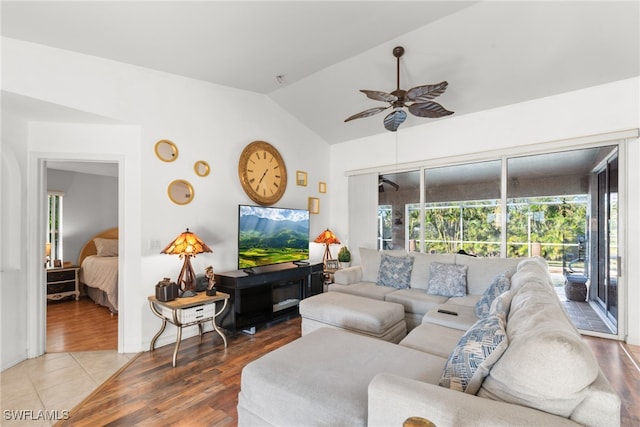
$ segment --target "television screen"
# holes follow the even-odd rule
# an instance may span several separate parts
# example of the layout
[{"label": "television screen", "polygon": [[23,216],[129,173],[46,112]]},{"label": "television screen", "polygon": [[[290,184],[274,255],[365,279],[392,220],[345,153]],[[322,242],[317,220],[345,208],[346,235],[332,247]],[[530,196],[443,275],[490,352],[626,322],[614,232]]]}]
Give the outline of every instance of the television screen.
[{"label": "television screen", "polygon": [[287,262],[307,260],[309,256],[309,210],[257,206],[239,205],[238,269],[242,269]]}]

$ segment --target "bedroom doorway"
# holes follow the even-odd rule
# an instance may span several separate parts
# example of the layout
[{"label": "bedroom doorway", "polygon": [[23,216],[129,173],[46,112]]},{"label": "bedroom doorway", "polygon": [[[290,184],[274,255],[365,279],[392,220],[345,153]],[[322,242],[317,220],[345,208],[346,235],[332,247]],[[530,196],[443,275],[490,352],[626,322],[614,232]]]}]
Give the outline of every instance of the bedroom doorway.
[{"label": "bedroom doorway", "polygon": [[[104,302],[95,297],[95,292],[88,292],[82,281],[79,257],[86,243],[102,231],[119,227],[119,162],[46,160],[45,165],[45,185],[47,201],[47,217],[42,221],[46,224],[47,236],[45,245],[46,289],[47,295],[45,313],[46,330],[45,353],[109,350],[118,350],[117,282],[119,277],[116,257],[115,285],[116,307],[106,307]],[[79,298],[72,292],[55,293],[61,291],[71,291],[63,286],[75,287],[74,280],[78,281]]]}]

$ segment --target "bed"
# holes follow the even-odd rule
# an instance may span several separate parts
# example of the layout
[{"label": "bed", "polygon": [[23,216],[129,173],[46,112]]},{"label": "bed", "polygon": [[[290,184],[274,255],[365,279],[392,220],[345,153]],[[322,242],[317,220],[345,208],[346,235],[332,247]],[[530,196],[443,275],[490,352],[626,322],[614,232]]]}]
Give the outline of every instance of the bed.
[{"label": "bed", "polygon": [[118,312],[118,228],[116,227],[101,232],[92,237],[81,249],[78,260],[78,265],[80,266],[79,281],[86,286],[87,295],[97,304],[107,307],[114,314]]}]

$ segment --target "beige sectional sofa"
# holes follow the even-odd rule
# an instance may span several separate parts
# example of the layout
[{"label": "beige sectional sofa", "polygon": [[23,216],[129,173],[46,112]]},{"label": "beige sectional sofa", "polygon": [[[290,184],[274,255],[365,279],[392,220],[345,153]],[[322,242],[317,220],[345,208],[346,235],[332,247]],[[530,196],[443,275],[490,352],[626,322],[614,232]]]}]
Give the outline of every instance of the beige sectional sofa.
[{"label": "beige sectional sofa", "polygon": [[[362,299],[362,305],[372,298],[403,304],[410,333],[397,344],[335,328],[319,328],[247,365],[243,370],[238,408],[239,425],[310,426],[400,426],[409,417],[417,416],[429,419],[439,426],[585,425],[590,426],[618,426],[620,422],[620,400],[603,375],[594,356],[568,318],[552,287],[547,265],[543,258],[516,260],[481,259],[459,255],[433,255],[364,251],[361,266],[342,270],[329,292],[347,292]],[[465,296],[432,295],[441,291],[433,279],[448,282],[448,278],[442,278],[442,271],[463,272],[466,283]],[[384,265],[384,255],[396,257],[412,264],[410,277],[397,269],[389,278],[379,272],[374,279],[374,270]],[[509,289],[498,294],[494,291],[506,284]],[[487,297],[486,289],[493,289],[493,296]],[[439,313],[442,308],[458,314]],[[410,287],[398,290],[398,283]]]},{"label": "beige sectional sofa", "polygon": [[[364,248],[359,249],[361,264],[337,271],[334,275],[334,283],[329,285],[329,290],[402,304],[405,308],[405,320],[409,331],[422,324],[424,316],[429,312],[430,317],[439,319],[443,322],[452,322],[464,330],[471,326],[477,319],[476,315],[468,316],[488,286],[499,273],[514,272],[521,258],[481,258],[460,254],[427,254],[415,252],[408,253],[404,250],[380,251]],[[430,268],[433,263],[449,264],[466,266],[466,289],[463,297],[452,297],[427,293],[430,275]],[[394,257],[411,256],[413,262],[409,277],[409,288],[397,288],[377,285],[382,255]],[[459,316],[453,317],[437,312],[437,307],[444,304],[456,306],[451,309],[459,312]]]}]

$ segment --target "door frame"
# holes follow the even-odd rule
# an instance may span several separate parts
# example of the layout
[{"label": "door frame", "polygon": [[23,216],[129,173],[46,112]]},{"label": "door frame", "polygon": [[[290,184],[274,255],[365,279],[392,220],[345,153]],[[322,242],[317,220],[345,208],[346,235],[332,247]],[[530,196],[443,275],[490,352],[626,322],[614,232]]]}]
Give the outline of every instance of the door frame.
[{"label": "door frame", "polygon": [[[29,171],[27,209],[27,237],[28,241],[27,274],[27,357],[32,359],[46,353],[46,312],[47,308],[46,287],[46,271],[42,267],[42,249],[46,241],[47,195],[47,161],[102,162],[118,163],[118,210],[119,242],[119,253],[125,254],[122,224],[125,203],[124,196],[124,161],[122,155],[105,155],[98,159],[95,154],[61,153],[33,153],[29,162]],[[124,345],[125,327],[122,316],[118,314],[118,339],[117,352],[124,353]],[[118,293],[119,307],[123,307],[123,260],[120,258],[118,270]]]}]

